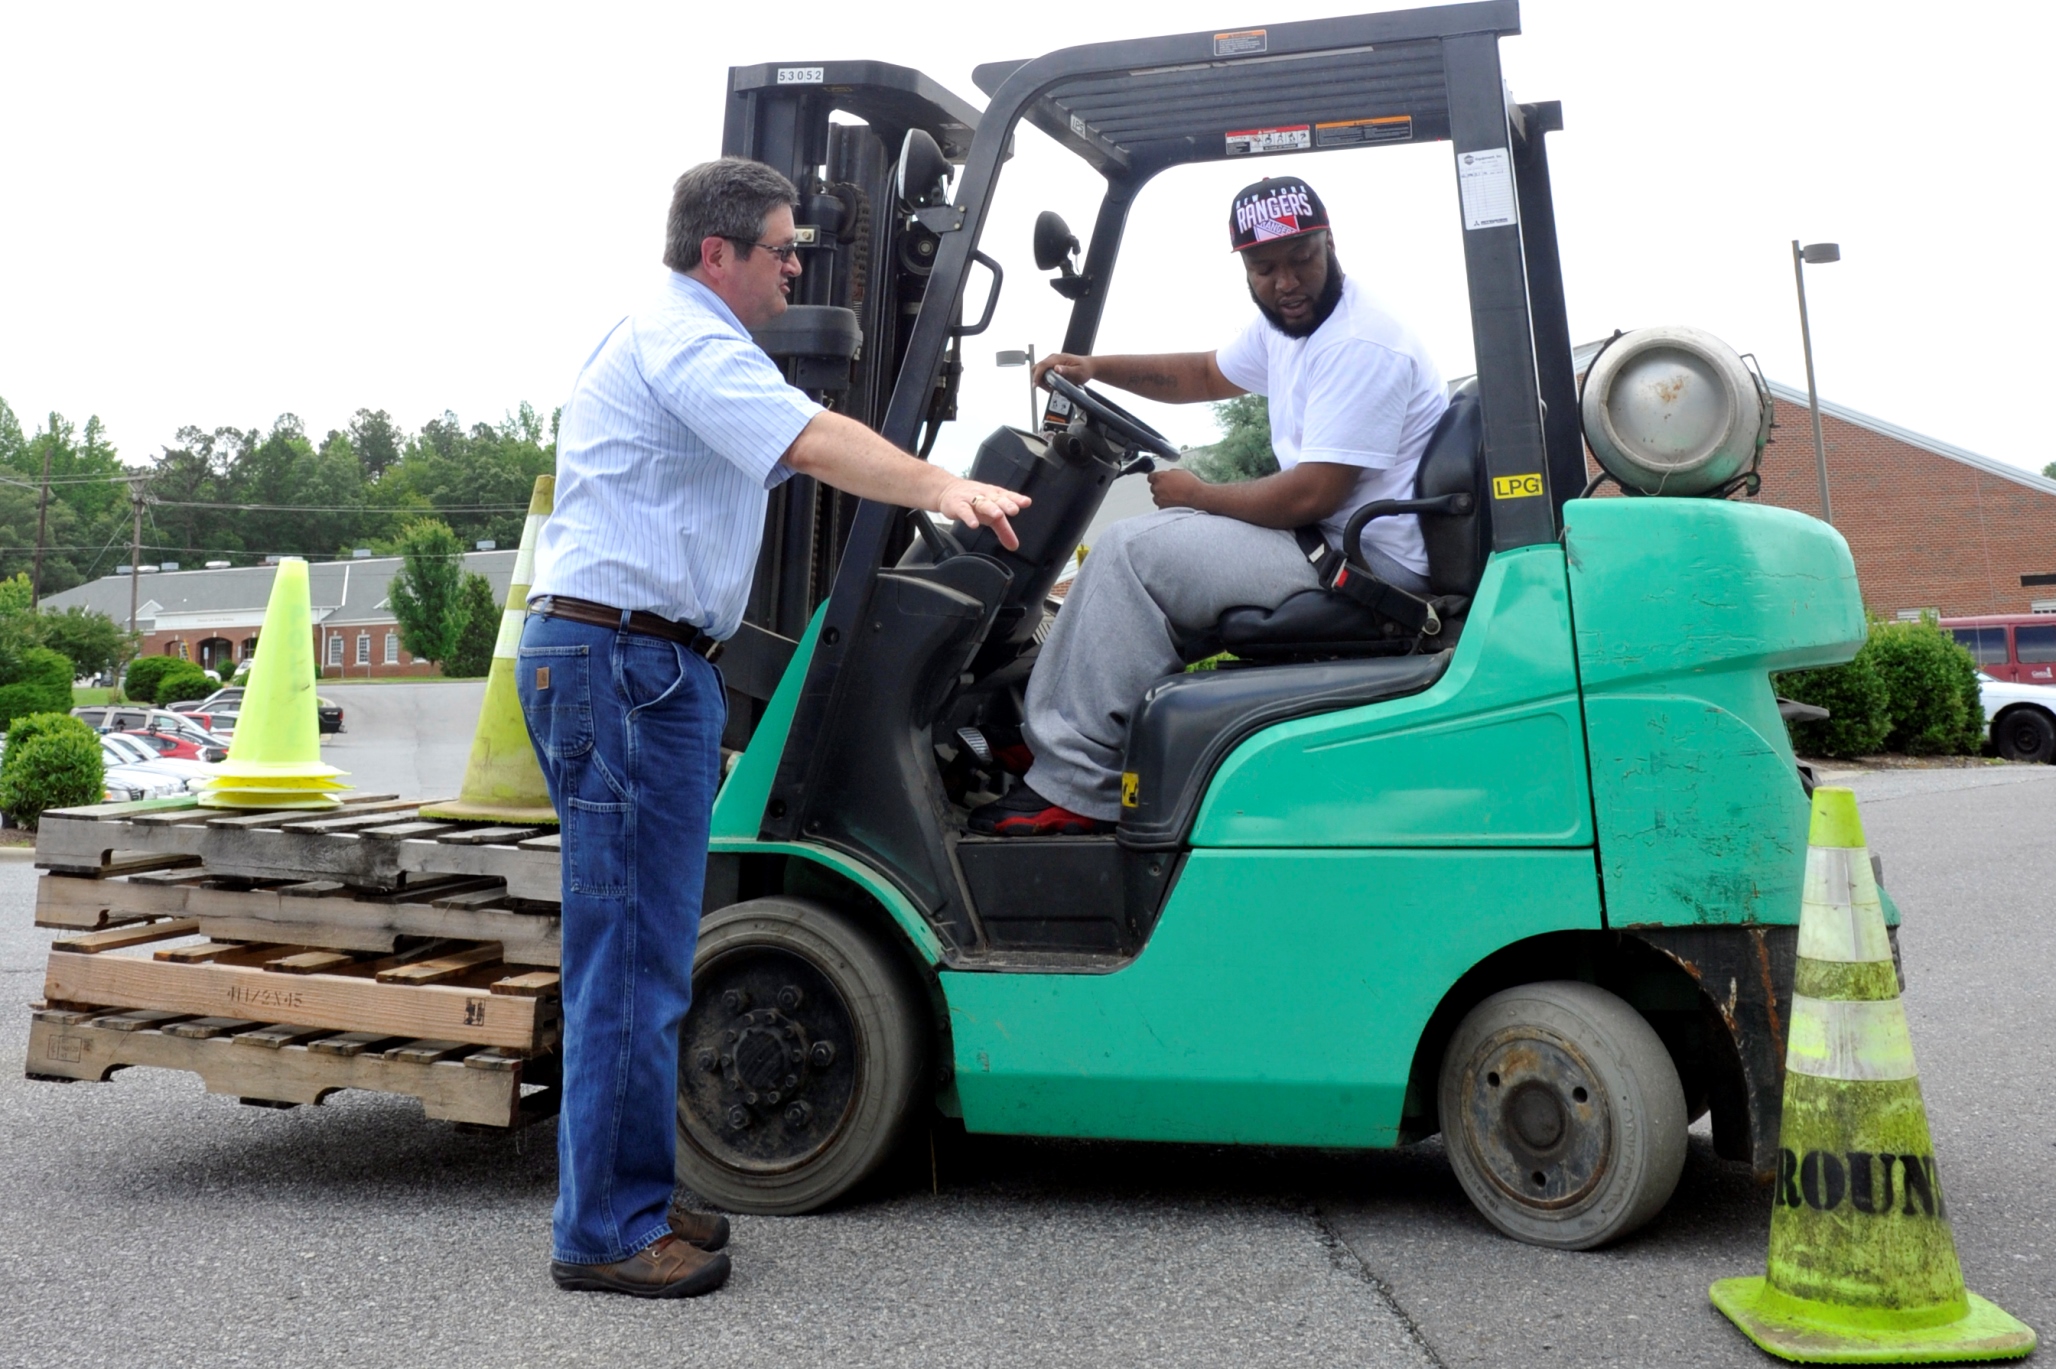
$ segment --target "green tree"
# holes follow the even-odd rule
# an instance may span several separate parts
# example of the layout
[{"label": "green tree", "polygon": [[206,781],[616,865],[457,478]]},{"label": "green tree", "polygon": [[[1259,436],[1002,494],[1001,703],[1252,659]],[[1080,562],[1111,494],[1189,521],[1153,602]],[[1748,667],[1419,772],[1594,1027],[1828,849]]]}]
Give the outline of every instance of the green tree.
[{"label": "green tree", "polygon": [[393,422],[387,411],[359,408],[348,428],[348,439],[367,479],[375,481],[390,467],[399,460],[406,436]]},{"label": "green tree", "polygon": [[45,609],[37,620],[36,633],[42,643],[72,660],[78,675],[91,676],[110,670],[137,650],[137,638],[106,615],[76,605],[61,612]]},{"label": "green tree", "polygon": [[412,655],[440,665],[450,656],[463,621],[459,598],[463,549],[452,529],[441,520],[421,519],[407,524],[397,542],[405,563],[391,583],[390,602],[400,629],[402,643]]},{"label": "green tree", "polygon": [[52,711],[28,715],[11,721],[5,754],[0,759],[0,808],[24,827],[35,830],[43,811],[98,802],[105,794],[104,764],[98,739],[86,724],[64,712]]},{"label": "green tree", "polygon": [[2052,479],[2056,479],[2056,462],[2051,462],[2043,468],[2042,474],[2047,478]]},{"label": "green tree", "polygon": [[502,614],[486,576],[467,572],[463,576],[458,598],[462,621],[448,659],[442,663],[443,674],[456,677],[474,677],[486,675],[491,667]]},{"label": "green tree", "polygon": [[138,657],[129,663],[123,679],[123,692],[131,702],[154,703],[158,701],[158,690],[161,680],[176,668],[187,663],[174,656],[155,655]]},{"label": "green tree", "polygon": [[1279,467],[1271,445],[1267,398],[1257,395],[1244,395],[1212,405],[1214,415],[1223,435],[1220,442],[1187,455],[1187,467],[1202,479],[1215,483],[1233,483],[1276,473]]}]

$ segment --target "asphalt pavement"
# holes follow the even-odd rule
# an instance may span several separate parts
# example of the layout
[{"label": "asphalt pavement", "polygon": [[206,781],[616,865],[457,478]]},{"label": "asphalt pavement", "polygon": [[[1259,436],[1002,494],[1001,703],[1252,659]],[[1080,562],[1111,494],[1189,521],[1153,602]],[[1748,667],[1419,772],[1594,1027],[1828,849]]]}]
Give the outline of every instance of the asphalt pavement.
[{"label": "asphalt pavement", "polygon": [[324,680],[318,692],[344,708],[344,730],[323,738],[323,759],[347,771],[344,781],[363,793],[393,793],[405,798],[437,799],[455,797],[461,785],[484,692],[483,680],[410,683],[349,683]]},{"label": "asphalt pavement", "polygon": [[[1768,1198],[1696,1139],[1677,1197],[1647,1230],[1608,1251],[1572,1255],[1522,1246],[1494,1234],[1463,1200],[1437,1143],[1371,1156],[936,1136],[856,1202],[811,1218],[736,1218],[734,1281],[711,1298],[665,1305],[554,1291],[544,1264],[555,1158],[548,1126],[512,1136],[470,1134],[424,1120],[412,1101],[348,1092],[315,1109],[260,1110],[204,1094],[193,1076],[130,1070],[106,1085],[29,1083],[20,1076],[27,1015],[50,935],[31,928],[32,868],[0,863],[0,1003],[0,1197],[0,1365],[498,1365],[620,1363],[831,1365],[1770,1365],[1705,1303],[1712,1278],[1761,1271]],[[1867,773],[1852,780],[1902,910],[1908,1007],[1955,1231],[1971,1286],[2046,1332],[2056,1328],[2056,1107],[2048,1062],[2056,1009],[2043,985],[2056,966],[2056,768]],[[416,754],[389,760],[377,783],[396,787],[404,769],[444,779],[419,753],[463,756],[445,718],[401,726]],[[349,691],[350,742],[372,738],[376,704],[355,712],[358,699],[457,686],[368,686]]]}]

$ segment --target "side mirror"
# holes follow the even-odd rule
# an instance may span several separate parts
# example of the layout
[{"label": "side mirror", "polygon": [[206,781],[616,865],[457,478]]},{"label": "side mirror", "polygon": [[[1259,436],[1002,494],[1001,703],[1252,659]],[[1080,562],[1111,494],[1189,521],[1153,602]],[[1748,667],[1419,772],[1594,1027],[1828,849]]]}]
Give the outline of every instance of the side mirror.
[{"label": "side mirror", "polygon": [[1048,283],[1064,298],[1075,301],[1083,296],[1089,287],[1090,281],[1076,272],[1070,258],[1080,251],[1080,243],[1061,216],[1052,211],[1042,211],[1037,217],[1033,232],[1033,255],[1038,271],[1060,271],[1059,278]]},{"label": "side mirror", "polygon": [[1068,259],[1080,250],[1080,243],[1063,218],[1055,212],[1045,210],[1038,215],[1033,228],[1033,254],[1036,268],[1041,271],[1051,271],[1068,266]]},{"label": "side mirror", "polygon": [[907,132],[900,151],[895,180],[896,195],[904,204],[916,209],[932,207],[946,203],[951,166],[934,138],[922,129],[914,128]]}]

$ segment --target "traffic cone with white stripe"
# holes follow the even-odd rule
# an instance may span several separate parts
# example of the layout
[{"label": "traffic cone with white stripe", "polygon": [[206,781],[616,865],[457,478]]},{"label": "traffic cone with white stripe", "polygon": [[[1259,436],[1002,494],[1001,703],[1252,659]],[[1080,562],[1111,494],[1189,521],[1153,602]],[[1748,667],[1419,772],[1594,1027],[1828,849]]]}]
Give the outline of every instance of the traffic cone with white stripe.
[{"label": "traffic cone with white stripe", "polygon": [[1788,1360],[1830,1363],[1917,1363],[2018,1358],[2035,1349],[2035,1331],[1965,1288],[1934,1157],[1892,952],[1852,790],[1822,786],[1814,791],[1784,1089],[1780,1165],[1775,1187],[1766,1277],[1723,1279],[1710,1287],[1711,1301],[1760,1348]]},{"label": "traffic cone with white stripe", "polygon": [[486,820],[510,824],[554,824],[558,821],[523,718],[515,679],[515,662],[532,583],[536,539],[554,504],[554,476],[536,478],[489,672],[485,694],[463,785],[458,800],[421,808],[421,817],[450,820]]},{"label": "traffic cone with white stripe", "polygon": [[198,798],[200,806],[260,809],[330,809],[340,804],[334,792],[349,789],[336,778],[344,773],[320,758],[308,564],[304,559],[288,557],[279,561],[228,758],[215,769]]}]

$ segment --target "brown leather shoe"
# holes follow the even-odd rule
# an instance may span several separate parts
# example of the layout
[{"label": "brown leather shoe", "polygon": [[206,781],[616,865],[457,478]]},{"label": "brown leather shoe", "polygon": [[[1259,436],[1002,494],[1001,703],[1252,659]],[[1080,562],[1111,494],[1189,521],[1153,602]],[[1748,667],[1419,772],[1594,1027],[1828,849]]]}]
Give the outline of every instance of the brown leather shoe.
[{"label": "brown leather shoe", "polygon": [[711,1252],[721,1250],[729,1240],[730,1225],[726,1217],[718,1214],[695,1211],[674,1206],[667,1212],[667,1220],[671,1231],[680,1238],[703,1250]]},{"label": "brown leather shoe", "polygon": [[727,1255],[707,1252],[669,1233],[626,1260],[605,1264],[574,1264],[552,1261],[551,1274],[559,1288],[578,1291],[604,1291],[649,1298],[693,1297],[710,1292],[725,1284],[731,1270]]}]

